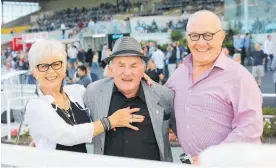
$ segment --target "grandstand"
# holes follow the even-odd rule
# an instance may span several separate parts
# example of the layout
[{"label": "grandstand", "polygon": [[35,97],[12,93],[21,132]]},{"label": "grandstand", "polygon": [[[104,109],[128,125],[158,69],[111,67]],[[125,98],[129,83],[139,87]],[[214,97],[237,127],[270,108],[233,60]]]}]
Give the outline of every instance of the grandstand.
[{"label": "grandstand", "polygon": [[[80,27],[87,27],[89,20],[98,21],[109,21],[116,17],[116,15],[121,14],[132,14],[132,16],[146,16],[163,15],[163,13],[176,8],[180,8],[182,11],[186,11],[191,12],[201,9],[215,10],[215,6],[222,6],[223,1],[219,0],[206,0],[208,1],[197,0],[191,3],[191,1],[187,0],[180,0],[174,1],[170,0],[166,1],[165,0],[161,1],[151,0],[150,1],[144,0],[135,0],[123,2],[125,1],[116,0],[103,0],[105,1],[87,0],[76,1],[70,0],[39,0],[40,11],[34,13],[16,20],[11,23],[4,24],[3,27],[11,27],[18,26],[23,24],[31,25],[33,28],[26,32],[52,31],[60,28],[61,21],[65,24],[67,28],[73,28],[74,26],[79,24]],[[33,0],[26,0],[26,2],[32,1],[33,2],[38,2]],[[126,2],[130,2],[130,4],[126,3]]]}]

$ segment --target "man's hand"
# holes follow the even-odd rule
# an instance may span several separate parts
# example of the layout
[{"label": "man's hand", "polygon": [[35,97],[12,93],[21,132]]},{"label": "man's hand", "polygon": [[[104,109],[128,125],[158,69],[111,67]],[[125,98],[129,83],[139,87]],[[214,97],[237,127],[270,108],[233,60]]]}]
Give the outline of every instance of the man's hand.
[{"label": "man's hand", "polygon": [[36,147],[35,143],[34,142],[33,140],[29,145],[31,147]]},{"label": "man's hand", "polygon": [[145,72],[143,76],[143,77],[145,81],[146,81],[149,86],[152,86],[154,82]]},{"label": "man's hand", "polygon": [[[131,124],[132,123],[139,123],[143,122],[145,117],[141,115],[138,115],[132,114],[139,111],[141,109],[139,108],[134,108],[130,109],[130,107],[127,108],[125,108],[118,110],[115,112],[109,117],[108,117],[111,123],[112,127],[112,128],[121,127],[127,127],[136,131],[140,130],[139,129]],[[116,129],[114,130],[113,128],[113,131],[116,131]]]},{"label": "man's hand", "polygon": [[192,156],[193,163],[191,164],[195,165],[199,165],[199,156],[198,155],[193,157]]}]

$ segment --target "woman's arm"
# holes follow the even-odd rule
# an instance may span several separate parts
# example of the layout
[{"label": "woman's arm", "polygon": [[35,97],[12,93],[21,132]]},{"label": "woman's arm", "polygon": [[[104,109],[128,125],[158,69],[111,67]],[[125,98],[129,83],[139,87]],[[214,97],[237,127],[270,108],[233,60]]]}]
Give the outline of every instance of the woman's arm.
[{"label": "woman's arm", "polygon": [[[40,135],[56,143],[67,146],[72,146],[77,144],[86,143],[92,143],[92,138],[104,132],[105,130],[103,125],[101,121],[99,120],[92,123],[88,123],[75,125],[72,126],[66,123],[56,112],[52,107],[52,106],[40,100],[32,100],[27,104],[26,111],[27,115],[26,117],[28,126],[29,126],[31,134],[35,134]],[[134,130],[139,130],[138,128],[131,125],[129,120],[133,120],[130,122],[142,122],[144,119],[144,117],[140,115],[133,115],[131,114],[140,110],[137,108],[134,109],[126,108],[117,111],[112,115],[108,118],[111,124],[111,128],[122,127],[127,127]]]}]

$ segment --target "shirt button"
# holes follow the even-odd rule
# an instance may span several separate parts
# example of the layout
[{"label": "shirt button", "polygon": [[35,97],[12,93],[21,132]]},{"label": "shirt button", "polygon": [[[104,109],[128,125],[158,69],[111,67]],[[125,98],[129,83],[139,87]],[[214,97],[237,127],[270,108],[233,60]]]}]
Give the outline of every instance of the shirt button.
[{"label": "shirt button", "polygon": [[191,88],[190,90],[189,88],[188,92],[192,92]]},{"label": "shirt button", "polygon": [[188,124],[187,127],[188,130],[190,128]]},{"label": "shirt button", "polygon": [[125,141],[125,143],[128,143],[128,141]]}]

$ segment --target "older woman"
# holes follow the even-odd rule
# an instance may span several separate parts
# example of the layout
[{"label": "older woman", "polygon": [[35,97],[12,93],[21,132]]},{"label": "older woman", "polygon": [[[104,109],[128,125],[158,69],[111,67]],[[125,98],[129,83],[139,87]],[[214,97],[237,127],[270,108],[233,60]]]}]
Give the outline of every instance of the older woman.
[{"label": "older woman", "polygon": [[131,127],[129,121],[136,122],[142,122],[145,118],[140,115],[133,115],[131,114],[140,110],[136,108],[131,109],[127,108],[116,111],[112,116],[91,123],[88,110],[84,107],[83,98],[85,88],[80,85],[74,85],[62,86],[63,80],[65,77],[67,58],[66,52],[63,44],[55,40],[41,40],[34,43],[29,53],[29,62],[32,74],[37,79],[39,86],[37,93],[38,97],[29,101],[26,107],[26,120],[30,130],[31,135],[37,148],[42,148],[81,152],[87,152],[85,145],[85,143],[91,143],[93,137],[99,135],[105,131],[119,127]]}]

